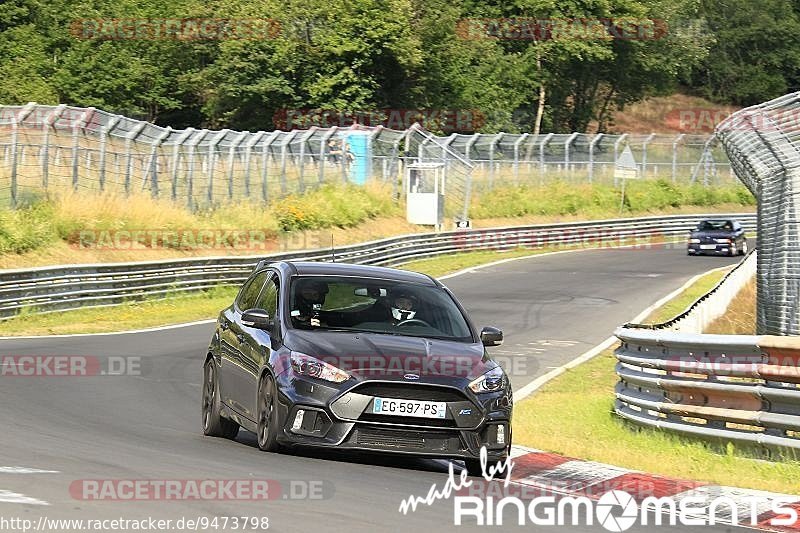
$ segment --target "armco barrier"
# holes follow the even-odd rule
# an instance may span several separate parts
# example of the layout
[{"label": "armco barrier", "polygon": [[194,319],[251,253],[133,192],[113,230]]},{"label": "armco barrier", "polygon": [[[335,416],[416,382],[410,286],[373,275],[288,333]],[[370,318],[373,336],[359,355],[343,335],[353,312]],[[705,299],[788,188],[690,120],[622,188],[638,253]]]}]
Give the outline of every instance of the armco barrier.
[{"label": "armco barrier", "polygon": [[671,431],[692,436],[781,448],[800,449],[800,338],[790,337],[734,335],[701,335],[664,331],[621,328],[615,332],[622,342],[616,352],[618,381],[615,391],[615,410],[618,415],[637,424]]},{"label": "armco barrier", "polygon": [[615,388],[615,413],[633,423],[701,438],[760,445],[765,447],[800,449],[800,337],[700,334],[715,316],[721,315],[742,286],[755,276],[756,252],[753,251],[714,287],[673,319],[657,324],[626,324],[614,333],[622,341],[615,351],[618,382]]},{"label": "armco barrier", "polygon": [[749,230],[754,230],[756,214],[712,215],[680,215],[538,225],[407,235],[343,247],[255,256],[233,256],[112,264],[74,265],[0,271],[0,319],[7,319],[21,312],[40,313],[120,304],[126,301],[166,297],[173,294],[210,289],[222,285],[239,284],[245,279],[258,261],[265,258],[277,260],[331,260],[334,255],[338,262],[378,265],[397,265],[416,259],[469,250],[528,248],[560,246],[576,248],[603,245],[630,245],[649,246],[655,236],[670,238],[684,235],[702,219],[709,217],[736,217]]}]

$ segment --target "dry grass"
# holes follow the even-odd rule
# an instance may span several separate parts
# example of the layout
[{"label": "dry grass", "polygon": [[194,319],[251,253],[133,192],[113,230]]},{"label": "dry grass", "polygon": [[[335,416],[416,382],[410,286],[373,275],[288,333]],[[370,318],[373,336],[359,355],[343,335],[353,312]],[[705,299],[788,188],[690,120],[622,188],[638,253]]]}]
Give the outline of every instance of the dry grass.
[{"label": "dry grass", "polygon": [[756,284],[755,279],[752,279],[741,289],[728,307],[724,315],[716,319],[705,329],[705,333],[724,334],[737,334],[752,335],[756,334]]}]

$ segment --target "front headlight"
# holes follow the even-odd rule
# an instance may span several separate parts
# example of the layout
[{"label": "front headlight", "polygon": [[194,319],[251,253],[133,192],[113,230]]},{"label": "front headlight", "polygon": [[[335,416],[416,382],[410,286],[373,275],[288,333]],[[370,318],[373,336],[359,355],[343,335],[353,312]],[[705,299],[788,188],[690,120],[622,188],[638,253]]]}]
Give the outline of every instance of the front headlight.
[{"label": "front headlight", "polygon": [[731,243],[731,239],[727,238],[718,238],[714,240],[716,241],[714,242],[722,244],[727,244]]},{"label": "front headlight", "polygon": [[698,244],[700,243],[700,239],[698,238],[690,238],[689,241],[690,244]]},{"label": "front headlight", "polygon": [[501,390],[505,385],[506,377],[501,367],[496,367],[473,381],[469,384],[469,388],[474,392],[478,393],[489,392],[495,392]]},{"label": "front headlight", "polygon": [[297,352],[291,352],[291,364],[293,371],[297,374],[333,382],[340,383],[345,381],[351,377],[348,373],[334,366],[308,355]]}]

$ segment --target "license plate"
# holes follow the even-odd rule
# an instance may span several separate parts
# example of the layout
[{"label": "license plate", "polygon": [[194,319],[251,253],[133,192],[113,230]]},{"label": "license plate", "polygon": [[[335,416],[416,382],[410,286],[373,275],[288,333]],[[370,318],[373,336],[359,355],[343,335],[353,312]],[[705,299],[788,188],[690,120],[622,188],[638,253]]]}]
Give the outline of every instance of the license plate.
[{"label": "license plate", "polygon": [[700,249],[705,250],[711,250],[716,249],[717,246],[713,244],[702,244],[704,245],[700,245]]},{"label": "license plate", "polygon": [[397,416],[402,416],[443,419],[446,415],[446,402],[436,402],[413,400],[386,398],[374,398],[372,414],[377,414]]}]

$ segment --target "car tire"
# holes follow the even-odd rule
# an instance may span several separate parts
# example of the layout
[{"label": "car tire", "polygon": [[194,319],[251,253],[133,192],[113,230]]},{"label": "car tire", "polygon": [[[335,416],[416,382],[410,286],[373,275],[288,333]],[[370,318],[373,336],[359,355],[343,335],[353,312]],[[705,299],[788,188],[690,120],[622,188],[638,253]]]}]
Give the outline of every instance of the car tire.
[{"label": "car tire", "polygon": [[[465,459],[465,465],[469,476],[476,477],[483,477],[483,469],[479,459]],[[505,462],[507,457],[504,456],[496,460],[489,460],[487,463],[487,474],[493,465]],[[501,473],[495,475],[495,479],[501,479],[505,477],[506,472],[504,471]]]},{"label": "car tire", "polygon": [[277,440],[279,426],[277,408],[276,410],[277,392],[274,379],[272,375],[267,373],[261,378],[258,391],[257,434],[258,446],[260,450],[270,452],[278,452],[281,448]]},{"label": "car tire", "polygon": [[209,358],[204,366],[204,381],[203,386],[202,409],[203,432],[205,436],[223,437],[229,439],[233,439],[238,435],[239,429],[239,425],[235,422],[221,416],[220,411],[220,402],[218,382],[216,367],[214,364],[213,359]]},{"label": "car tire", "polygon": [[748,244],[747,239],[744,239],[740,250],[740,255],[746,255],[748,251]]}]

